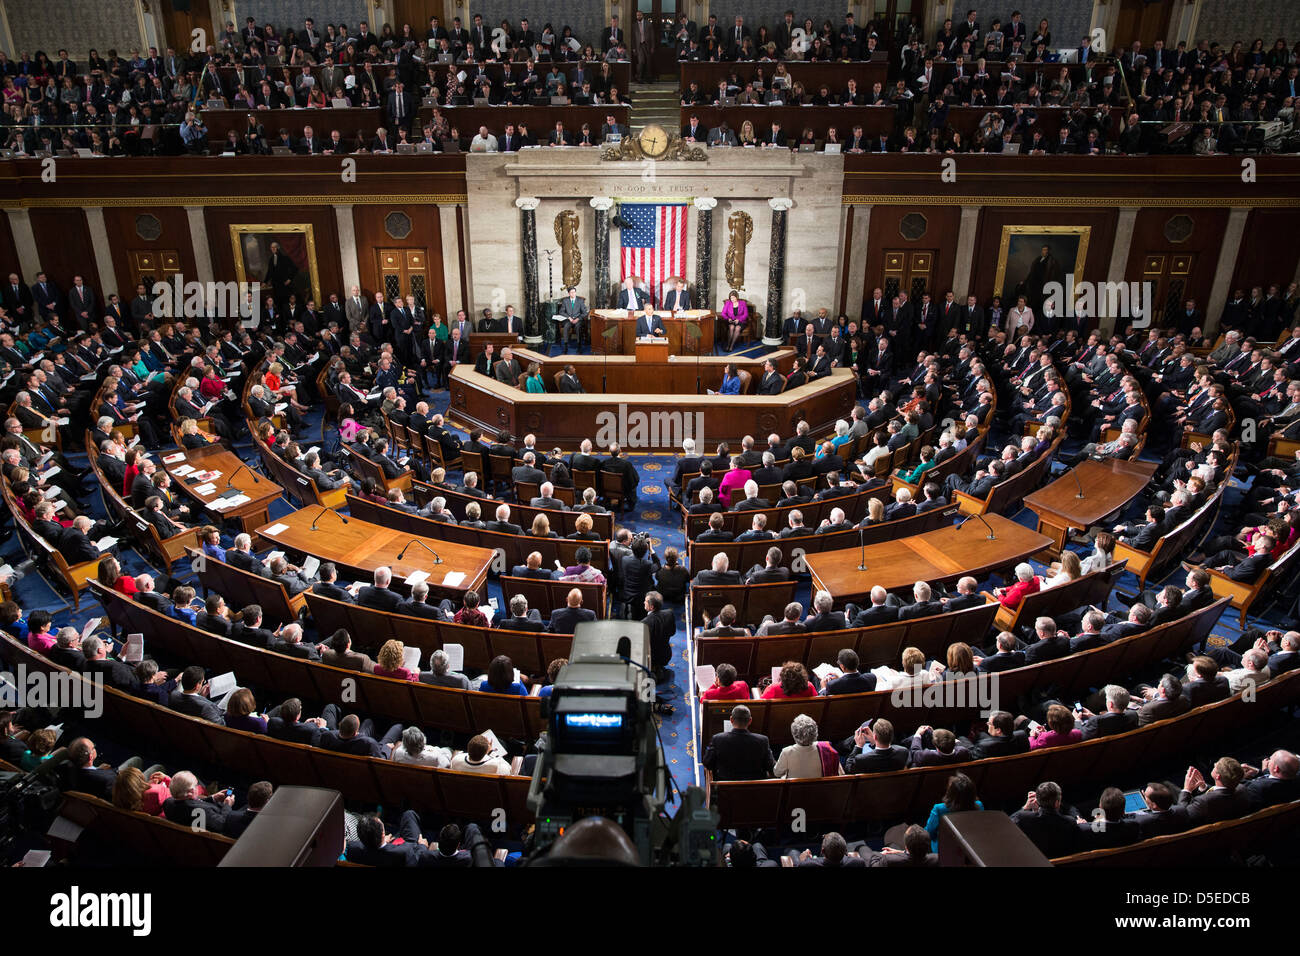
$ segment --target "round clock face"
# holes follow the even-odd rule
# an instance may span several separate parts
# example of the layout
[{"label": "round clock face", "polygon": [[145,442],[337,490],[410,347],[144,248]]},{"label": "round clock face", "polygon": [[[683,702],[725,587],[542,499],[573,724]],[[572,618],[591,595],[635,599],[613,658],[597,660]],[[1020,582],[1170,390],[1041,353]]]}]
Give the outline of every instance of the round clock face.
[{"label": "round clock face", "polygon": [[665,154],[669,145],[669,137],[665,130],[660,126],[652,124],[646,126],[639,135],[638,141],[643,153],[652,158],[656,158]]}]

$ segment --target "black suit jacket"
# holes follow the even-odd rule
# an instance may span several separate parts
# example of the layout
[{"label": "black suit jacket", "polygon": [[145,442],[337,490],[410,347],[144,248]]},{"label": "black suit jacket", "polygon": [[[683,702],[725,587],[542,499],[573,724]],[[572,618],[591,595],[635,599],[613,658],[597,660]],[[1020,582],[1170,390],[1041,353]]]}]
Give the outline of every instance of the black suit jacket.
[{"label": "black suit jacket", "polygon": [[701,762],[717,781],[764,779],[770,777],[775,763],[767,736],[734,729],[713,736]]}]

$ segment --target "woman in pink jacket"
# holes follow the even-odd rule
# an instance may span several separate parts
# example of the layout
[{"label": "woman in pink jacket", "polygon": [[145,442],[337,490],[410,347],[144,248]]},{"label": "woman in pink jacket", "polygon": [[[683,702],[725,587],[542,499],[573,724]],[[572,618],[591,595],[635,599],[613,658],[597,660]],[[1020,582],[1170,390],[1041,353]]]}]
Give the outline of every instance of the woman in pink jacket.
[{"label": "woman in pink jacket", "polygon": [[727,350],[731,351],[735,348],[742,333],[749,323],[749,313],[747,303],[740,297],[738,292],[733,290],[724,305],[721,314],[728,327],[728,335]]}]

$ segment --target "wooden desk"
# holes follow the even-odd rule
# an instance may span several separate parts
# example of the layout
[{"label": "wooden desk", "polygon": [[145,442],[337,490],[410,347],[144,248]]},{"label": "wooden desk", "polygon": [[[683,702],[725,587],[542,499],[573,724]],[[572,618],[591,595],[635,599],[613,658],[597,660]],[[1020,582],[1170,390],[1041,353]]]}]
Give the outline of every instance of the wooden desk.
[{"label": "wooden desk", "polygon": [[838,603],[864,600],[875,584],[892,591],[909,590],[916,581],[950,583],[967,574],[979,578],[993,571],[1009,567],[1046,547],[1052,539],[997,514],[984,516],[997,538],[988,541],[989,530],[976,516],[960,525],[867,546],[865,550],[866,571],[859,572],[860,552],[857,548],[808,555],[805,560],[811,574],[814,591],[821,589],[829,590]]},{"label": "wooden desk", "polygon": [[[1050,550],[1054,557],[1063,549],[1070,529],[1084,529],[1096,523],[1106,516],[1121,509],[1143,490],[1157,467],[1156,463],[1143,461],[1133,462],[1113,459],[1102,461],[1087,459],[1073,469],[1053,482],[1025,497],[1024,504],[1038,515],[1038,531],[1050,537],[1053,543]],[[1081,487],[1084,497],[1078,497]]]},{"label": "wooden desk", "polygon": [[667,364],[669,357],[669,340],[664,338],[640,339],[635,344],[635,357],[638,364]]},{"label": "wooden desk", "polygon": [[[415,535],[352,518],[345,524],[337,512],[325,513],[319,506],[301,509],[256,529],[255,533],[266,542],[279,548],[313,555],[321,560],[334,562],[340,569],[340,578],[351,577],[369,584],[375,568],[386,566],[393,570],[393,589],[406,592],[401,583],[413,570],[427,571],[431,597],[459,599],[467,590],[475,589],[481,596],[493,555],[493,550]],[[396,556],[413,541],[418,541],[442,557],[442,564],[435,564],[432,555],[418,545],[411,545],[400,562]],[[462,572],[466,578],[454,586],[442,583],[449,572]],[[288,525],[286,529],[273,533],[268,530],[276,525]],[[318,517],[316,531],[310,530],[312,522]]]},{"label": "wooden desk", "polygon": [[[694,310],[678,313],[657,310],[654,314],[663,324],[669,341],[668,352],[675,355],[711,354],[714,346],[714,313],[707,310]],[[618,309],[592,309],[590,313],[592,353],[597,354],[634,355],[637,314]],[[617,326],[620,332],[608,345],[602,335],[609,326]],[[699,336],[689,335],[685,326],[693,321],[702,328]]]},{"label": "wooden desk", "polygon": [[[762,378],[764,361],[771,358],[779,372],[786,376],[792,370],[796,352],[792,349],[784,348],[759,357],[698,355],[677,357],[669,355],[666,360],[655,363],[643,361],[633,355],[573,354],[548,355],[520,346],[514,346],[514,353],[525,369],[529,362],[538,361],[547,391],[555,390],[555,375],[571,364],[586,393],[601,393],[607,383],[610,389],[625,392],[676,394],[704,394],[706,389],[720,388],[727,364],[734,363],[738,370],[749,371],[752,392]],[[478,353],[475,345],[471,350],[476,358]]]},{"label": "wooden desk", "polygon": [[[231,482],[241,493],[249,496],[249,501],[231,509],[220,511],[213,510],[211,514],[237,519],[246,533],[267,522],[270,502],[281,497],[283,489],[266,477],[257,475],[237,456],[218,445],[211,445],[205,448],[162,453],[163,466],[171,478],[174,488],[205,506],[221,497]],[[215,487],[211,493],[205,495],[194,492],[195,484],[188,483],[185,476],[178,475],[175,470],[186,465],[197,471],[219,471],[221,476],[213,480]],[[183,461],[165,462],[166,457],[183,452],[185,456]]]},{"label": "wooden desk", "polygon": [[[685,436],[709,448],[719,441],[735,441],[744,436],[793,435],[799,419],[806,419],[813,434],[827,433],[852,407],[856,394],[856,373],[847,369],[834,369],[830,376],[777,395],[713,396],[695,393],[696,359],[672,355],[666,365],[641,366],[630,356],[609,358],[609,392],[531,394],[503,384],[462,365],[451,371],[448,417],[467,428],[480,427],[490,434],[505,429],[514,434],[535,434],[543,447],[575,448],[586,438],[602,446],[617,440],[630,452],[676,452]],[[603,360],[597,356],[592,370],[599,376]],[[526,362],[531,354],[524,350],[519,361]],[[707,358],[698,367],[709,370]],[[690,383],[675,389],[673,382]]]}]

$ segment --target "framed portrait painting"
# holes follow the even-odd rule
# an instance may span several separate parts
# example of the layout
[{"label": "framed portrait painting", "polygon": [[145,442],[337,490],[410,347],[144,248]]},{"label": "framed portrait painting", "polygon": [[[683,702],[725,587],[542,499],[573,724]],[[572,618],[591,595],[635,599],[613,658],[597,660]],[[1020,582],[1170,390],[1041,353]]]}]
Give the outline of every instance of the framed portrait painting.
[{"label": "framed portrait painting", "polygon": [[278,311],[284,308],[292,292],[299,306],[304,306],[308,299],[314,299],[318,305],[322,301],[313,228],[311,224],[260,224],[254,225],[232,224],[230,230],[236,277],[240,283],[260,282],[262,299],[269,295],[274,295]]},{"label": "framed portrait painting", "polygon": [[1082,281],[1091,230],[1091,226],[1003,226],[995,279],[995,291],[1001,298],[1004,308],[1011,309],[1022,294],[1026,299],[1026,304],[1036,315],[1041,312],[1044,299],[1043,287],[1052,281],[1067,286],[1067,276],[1073,274],[1075,283]]}]

